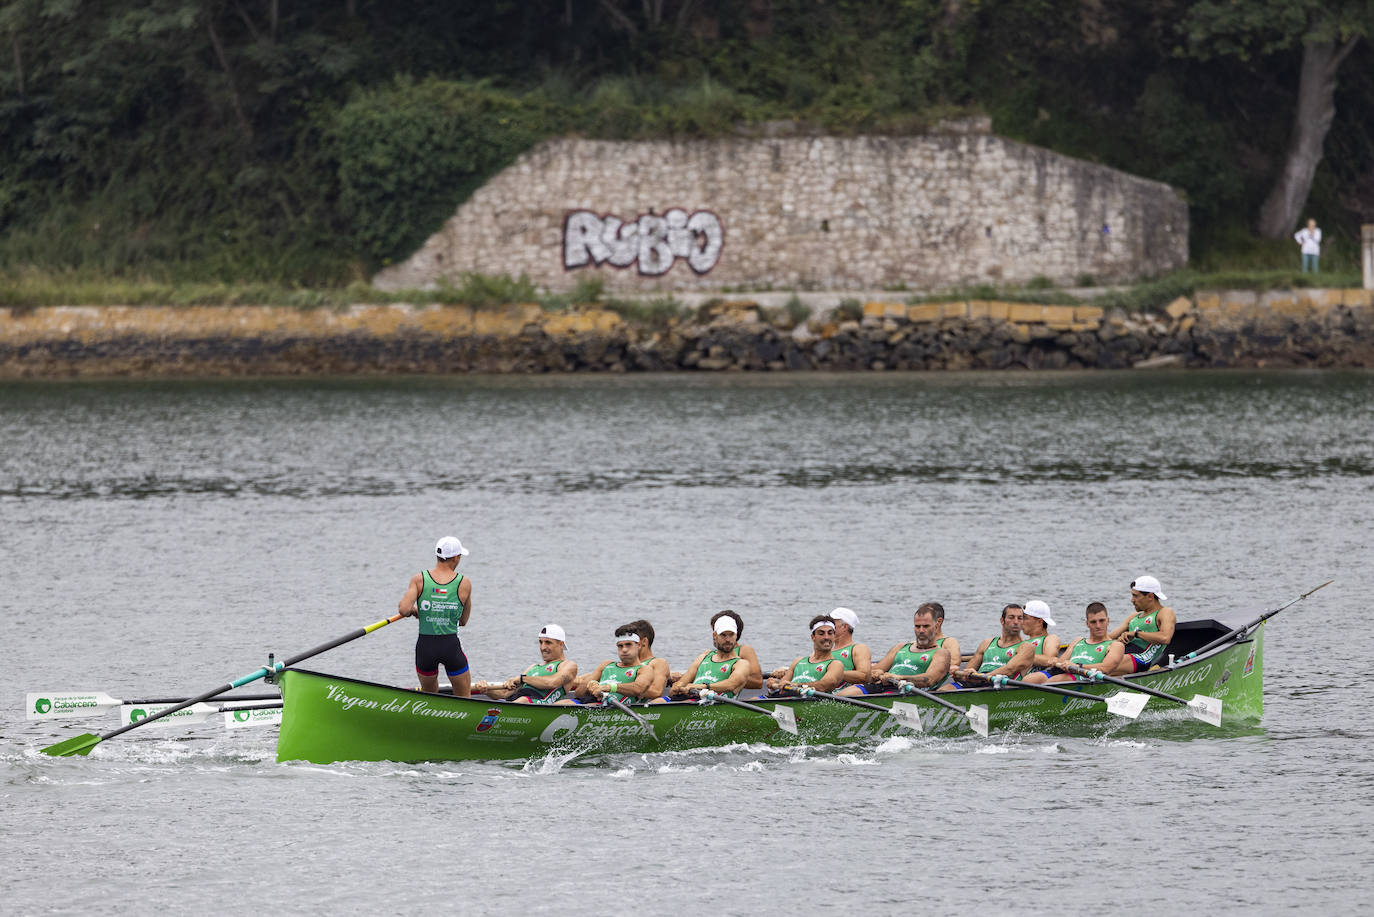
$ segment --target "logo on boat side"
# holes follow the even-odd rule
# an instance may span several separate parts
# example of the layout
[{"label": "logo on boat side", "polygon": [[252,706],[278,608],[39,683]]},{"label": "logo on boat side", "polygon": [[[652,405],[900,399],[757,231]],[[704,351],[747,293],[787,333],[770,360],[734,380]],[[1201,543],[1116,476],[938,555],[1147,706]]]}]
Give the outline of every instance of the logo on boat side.
[{"label": "logo on boat side", "polygon": [[497,722],[501,713],[500,708],[488,708],[485,714],[476,726],[476,732],[484,732],[490,730]]},{"label": "logo on boat side", "polygon": [[1254,670],[1254,664],[1256,652],[1256,646],[1252,645],[1242,672],[1242,677],[1251,675]]},{"label": "logo on boat side", "polygon": [[50,699],[40,697],[36,700],[34,709],[36,713],[41,715],[46,714],[52,709],[52,703]]}]

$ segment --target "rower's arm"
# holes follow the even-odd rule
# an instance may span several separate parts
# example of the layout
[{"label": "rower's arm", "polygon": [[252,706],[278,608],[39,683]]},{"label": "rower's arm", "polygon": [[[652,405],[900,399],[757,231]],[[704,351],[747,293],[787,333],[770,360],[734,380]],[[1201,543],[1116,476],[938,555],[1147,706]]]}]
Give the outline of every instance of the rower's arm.
[{"label": "rower's arm", "polygon": [[1083,667],[1089,669],[1098,670],[1105,674],[1110,675],[1114,673],[1120,665],[1125,655],[1125,649],[1124,644],[1118,641],[1113,641],[1109,643],[1107,651],[1102,662]]},{"label": "rower's arm", "polygon": [[629,697],[644,698],[651,696],[650,692],[654,678],[652,666],[641,666],[634,681],[629,683],[623,683],[616,686],[616,692]]},{"label": "rower's arm", "polygon": [[827,667],[825,674],[820,680],[809,685],[813,689],[829,693],[842,684],[844,672],[843,664],[838,660],[832,659]]},{"label": "rower's arm", "polygon": [[669,673],[669,667],[667,661],[661,658],[654,661],[651,672],[652,678],[647,697],[662,697],[666,692]]},{"label": "rower's arm", "polygon": [[738,694],[746,685],[749,679],[752,668],[747,660],[741,656],[739,662],[734,665],[729,676],[724,681],[708,684],[709,689],[718,693]]},{"label": "rower's arm", "polygon": [[983,663],[985,653],[994,638],[987,638],[981,643],[965,668],[976,671],[980,668]]},{"label": "rower's arm", "polygon": [[1034,657],[1034,648],[1029,642],[1021,644],[1008,663],[986,674],[990,676],[995,675],[1004,675],[1010,677],[1018,678],[1029,668]]},{"label": "rower's arm", "polygon": [[853,658],[854,662],[854,669],[843,673],[841,684],[865,684],[870,680],[872,666],[871,653],[866,644],[854,644]]},{"label": "rower's arm", "polygon": [[946,636],[941,646],[948,655],[950,672],[952,672],[960,667],[962,663],[961,648],[956,638]]},{"label": "rower's arm", "polygon": [[609,659],[601,663],[591,674],[575,682],[574,696],[584,695],[588,694],[588,685],[599,680],[606,666],[612,663]]},{"label": "rower's arm", "polygon": [[937,684],[949,674],[949,657],[948,653],[941,651],[936,653],[925,673],[918,675],[902,675],[892,676],[900,681],[908,683],[919,688],[927,688]]},{"label": "rower's arm", "polygon": [[687,686],[693,683],[692,679],[698,670],[700,665],[708,654],[704,652],[693,660],[673,685],[671,694],[681,694],[685,693]]},{"label": "rower's arm", "polygon": [[739,648],[741,657],[750,663],[750,674],[744,687],[758,689],[763,687],[763,671],[755,651],[752,646],[740,644]]},{"label": "rower's arm", "polygon": [[1032,667],[1037,668],[1045,668],[1055,663],[1058,659],[1060,648],[1060,642],[1057,635],[1050,634],[1046,637],[1044,645],[1045,652],[1033,654]]},{"label": "rower's arm", "polygon": [[870,677],[873,680],[877,680],[878,676],[888,671],[891,666],[895,661],[896,655],[899,650],[904,644],[899,643],[892,646],[881,660],[871,666]]},{"label": "rower's arm", "polygon": [[1162,644],[1166,645],[1172,641],[1176,625],[1176,617],[1172,608],[1161,608],[1157,614],[1159,630],[1155,632],[1136,631],[1136,639],[1146,644]]},{"label": "rower's arm", "polygon": [[423,589],[423,577],[420,573],[412,577],[402,598],[398,603],[398,612],[404,616],[411,616],[417,613],[416,604],[419,596]]},{"label": "rower's arm", "polygon": [[467,626],[472,609],[471,588],[471,580],[465,576],[459,586],[457,596],[462,604],[463,610],[459,619],[459,627]]},{"label": "rower's arm", "polygon": [[[566,660],[556,672],[546,675],[526,675],[519,677],[522,683],[542,691],[557,688],[567,684],[570,678],[575,679],[577,669],[576,664]],[[570,676],[566,670],[571,670]]]},{"label": "rower's arm", "polygon": [[[806,657],[799,656],[795,659],[785,668],[776,670],[768,679],[768,686],[770,690],[776,690],[782,687],[786,683],[791,673],[795,671],[797,663]],[[776,675],[777,671],[787,673],[782,675]]]}]

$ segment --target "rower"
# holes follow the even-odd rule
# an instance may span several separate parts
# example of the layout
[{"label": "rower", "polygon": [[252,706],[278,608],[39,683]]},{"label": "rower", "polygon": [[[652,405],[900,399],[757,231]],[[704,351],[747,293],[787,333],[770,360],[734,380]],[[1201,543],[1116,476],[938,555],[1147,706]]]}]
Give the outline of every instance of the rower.
[{"label": "rower", "polygon": [[944,634],[943,629],[946,614],[943,605],[938,602],[927,602],[918,607],[918,611],[922,609],[929,609],[933,614],[936,625],[936,644],[948,653],[951,671],[962,664],[962,659],[960,646],[956,638]]},{"label": "rower", "polygon": [[791,665],[773,670],[766,682],[768,693],[774,695],[782,693],[796,694],[803,685],[819,691],[829,692],[842,683],[843,666],[832,654],[836,632],[834,619],[827,615],[819,615],[810,620],[809,626],[813,645],[813,651],[807,656],[798,657]]},{"label": "rower", "polygon": [[471,676],[467,659],[458,636],[458,629],[467,625],[471,611],[471,581],[457,572],[458,563],[470,553],[455,536],[445,536],[436,543],[434,567],[413,576],[397,608],[402,616],[418,616],[419,624],[415,653],[415,664],[421,692],[438,693],[438,665],[444,665],[455,696],[466,697],[470,694]]},{"label": "rower", "polygon": [[1065,648],[1051,669],[1058,670],[1058,674],[1032,673],[1025,676],[1023,680],[1033,683],[1087,681],[1083,673],[1089,670],[1095,670],[1110,675],[1117,669],[1124,654],[1123,643],[1114,640],[1108,635],[1109,619],[1107,607],[1102,602],[1093,602],[1086,606],[1085,621],[1088,631],[1088,637],[1078,639]]},{"label": "rower", "polygon": [[1048,632],[1048,627],[1056,626],[1047,603],[1040,600],[1031,600],[1025,604],[1022,627],[1026,638],[1033,646],[1034,653],[1028,674],[1036,672],[1044,672],[1057,661],[1062,645],[1059,636]]},{"label": "rower", "polygon": [[[750,689],[759,689],[763,687],[763,678],[761,666],[754,648],[750,645],[736,642],[736,649],[739,655],[749,663],[749,671],[747,680],[744,687]],[[728,617],[735,622],[736,640],[742,638],[743,624],[741,616],[733,610],[727,609],[714,614],[710,620],[713,631],[721,619]],[[674,681],[680,680],[681,675],[688,673],[675,673]]]},{"label": "rower", "polygon": [[1167,599],[1158,580],[1151,576],[1142,576],[1131,582],[1131,601],[1136,613],[1111,632],[1111,637],[1125,643],[1125,655],[1113,675],[1123,675],[1147,670],[1162,657],[1168,644],[1172,641],[1176,624],[1176,617],[1173,608],[1162,605]]},{"label": "rower", "polygon": [[868,646],[854,641],[853,635],[858,623],[857,614],[849,608],[839,607],[831,611],[830,616],[835,622],[836,636],[835,645],[831,655],[844,665],[843,685],[861,686],[869,682],[871,667],[871,653]]},{"label": "rower", "polygon": [[559,625],[549,624],[542,628],[537,636],[541,661],[531,665],[524,672],[501,683],[480,682],[473,686],[473,692],[485,694],[491,698],[521,703],[552,704],[569,695],[577,676],[577,664],[566,658],[566,634]]},{"label": "rower", "polygon": [[681,700],[698,694],[703,690],[709,690],[727,697],[736,697],[749,678],[750,663],[741,656],[738,647],[738,624],[732,615],[717,615],[713,624],[713,650],[702,653],[691,663],[671,688],[672,699]]},{"label": "rower", "polygon": [[992,675],[1018,676],[1029,668],[1033,655],[1033,643],[1022,640],[1021,629],[1024,618],[1024,608],[1020,604],[1012,603],[1003,607],[1001,615],[1001,634],[995,638],[987,638],[981,643],[968,664],[951,673],[954,680],[943,685],[939,690],[944,691],[985,685]]},{"label": "rower", "polygon": [[641,638],[630,625],[623,625],[615,630],[617,660],[604,660],[579,689],[586,701],[580,698],[564,699],[557,703],[564,704],[591,702],[603,702],[608,697],[630,704],[642,704],[649,695],[652,677],[651,667],[642,663],[639,658]]},{"label": "rower", "polygon": [[949,652],[938,645],[935,638],[936,626],[933,610],[927,605],[921,605],[913,615],[914,641],[895,644],[872,669],[872,677],[868,686],[856,685],[845,688],[837,693],[852,696],[870,693],[890,692],[907,682],[917,688],[930,689],[937,687],[944,682],[950,668]]},{"label": "rower", "polygon": [[670,675],[668,660],[655,655],[652,648],[655,632],[653,626],[646,620],[641,619],[626,624],[640,636],[640,660],[651,668],[652,673],[650,690],[647,703],[663,703],[666,699],[665,694]]}]

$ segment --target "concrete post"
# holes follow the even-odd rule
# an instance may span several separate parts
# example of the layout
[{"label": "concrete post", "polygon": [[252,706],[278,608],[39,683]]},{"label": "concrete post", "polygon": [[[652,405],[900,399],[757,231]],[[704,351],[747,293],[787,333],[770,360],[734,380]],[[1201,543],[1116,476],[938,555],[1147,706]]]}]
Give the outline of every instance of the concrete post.
[{"label": "concrete post", "polygon": [[1374,290],[1374,224],[1363,224],[1362,229],[1362,254],[1363,276],[1363,288],[1367,290]]}]

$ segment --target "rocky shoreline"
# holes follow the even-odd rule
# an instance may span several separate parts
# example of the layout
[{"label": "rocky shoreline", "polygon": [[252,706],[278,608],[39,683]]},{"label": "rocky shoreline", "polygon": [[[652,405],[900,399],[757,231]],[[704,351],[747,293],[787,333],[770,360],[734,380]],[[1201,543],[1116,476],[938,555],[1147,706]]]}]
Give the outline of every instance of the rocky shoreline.
[{"label": "rocky shoreline", "polygon": [[868,302],[860,312],[837,310],[797,325],[751,301],[719,302],[671,320],[630,321],[602,308],[546,313],[534,304],[480,311],[461,306],[362,305],[338,310],[302,310],[283,307],[54,307],[0,310],[0,379],[52,379],[82,377],[201,377],[284,375],[726,371],[828,371],[1282,367],[1374,367],[1374,311],[1369,290],[1301,290],[1257,294],[1249,291],[1205,292],[1177,300],[1159,313],[1129,315],[1096,307],[973,301],[917,304]]}]

